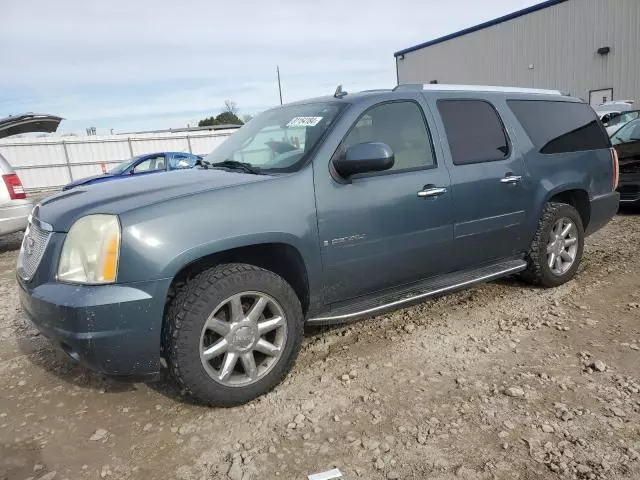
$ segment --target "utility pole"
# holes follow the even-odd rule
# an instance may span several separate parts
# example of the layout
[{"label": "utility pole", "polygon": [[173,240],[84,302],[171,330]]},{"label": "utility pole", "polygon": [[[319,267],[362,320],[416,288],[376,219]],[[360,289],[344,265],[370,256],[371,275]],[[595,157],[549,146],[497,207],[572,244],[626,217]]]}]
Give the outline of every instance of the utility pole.
[{"label": "utility pole", "polygon": [[279,90],[280,104],[281,105],[283,104],[282,97],[282,93],[280,75],[279,66],[277,66],[278,87]]}]

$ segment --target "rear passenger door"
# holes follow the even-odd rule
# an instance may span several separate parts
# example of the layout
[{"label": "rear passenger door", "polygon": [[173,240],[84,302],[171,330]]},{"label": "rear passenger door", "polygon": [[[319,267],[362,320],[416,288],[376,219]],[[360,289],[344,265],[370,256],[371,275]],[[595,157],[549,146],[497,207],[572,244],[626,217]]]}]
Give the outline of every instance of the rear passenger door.
[{"label": "rear passenger door", "polygon": [[464,98],[439,98],[436,102],[436,108],[440,118],[446,152],[448,147],[453,198],[454,224],[453,257],[456,269],[471,267],[516,255],[523,247],[528,192],[524,161],[521,154],[511,141],[494,103],[482,99]]}]

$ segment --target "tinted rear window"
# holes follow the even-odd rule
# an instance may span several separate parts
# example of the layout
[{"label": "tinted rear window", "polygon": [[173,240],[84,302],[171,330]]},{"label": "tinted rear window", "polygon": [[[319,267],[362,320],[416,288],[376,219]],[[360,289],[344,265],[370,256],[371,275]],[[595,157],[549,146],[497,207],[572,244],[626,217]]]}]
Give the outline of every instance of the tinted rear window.
[{"label": "tinted rear window", "polygon": [[506,158],[509,152],[509,145],[502,122],[493,106],[486,101],[478,100],[438,100],[437,105],[444,125],[454,164],[459,165],[498,160]]},{"label": "tinted rear window", "polygon": [[509,100],[507,103],[529,136],[535,147],[543,154],[551,154],[609,148],[610,144],[609,139],[592,109],[587,104],[570,102],[527,100]]}]

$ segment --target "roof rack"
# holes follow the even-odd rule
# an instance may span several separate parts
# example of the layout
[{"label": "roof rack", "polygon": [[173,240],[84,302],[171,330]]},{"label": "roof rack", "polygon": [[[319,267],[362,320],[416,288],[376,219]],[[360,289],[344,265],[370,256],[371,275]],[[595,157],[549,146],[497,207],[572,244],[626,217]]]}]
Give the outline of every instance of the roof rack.
[{"label": "roof rack", "polygon": [[519,93],[550,95],[563,95],[560,91],[556,90],[498,86],[472,85],[431,84],[401,84],[392,89],[395,91],[465,91],[488,92]]},{"label": "roof rack", "polygon": [[379,89],[369,89],[360,91],[359,93],[368,93],[387,92],[392,91],[392,89],[388,88],[381,88]]}]

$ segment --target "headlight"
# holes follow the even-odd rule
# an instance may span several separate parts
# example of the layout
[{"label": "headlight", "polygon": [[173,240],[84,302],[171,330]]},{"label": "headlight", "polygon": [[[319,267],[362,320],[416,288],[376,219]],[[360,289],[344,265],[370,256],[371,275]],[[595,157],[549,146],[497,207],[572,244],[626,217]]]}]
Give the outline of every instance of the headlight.
[{"label": "headlight", "polygon": [[76,221],[67,234],[60,257],[57,277],[59,281],[75,283],[97,284],[112,283],[116,281],[120,244],[120,227],[118,218],[113,215],[96,214],[83,217]]}]

